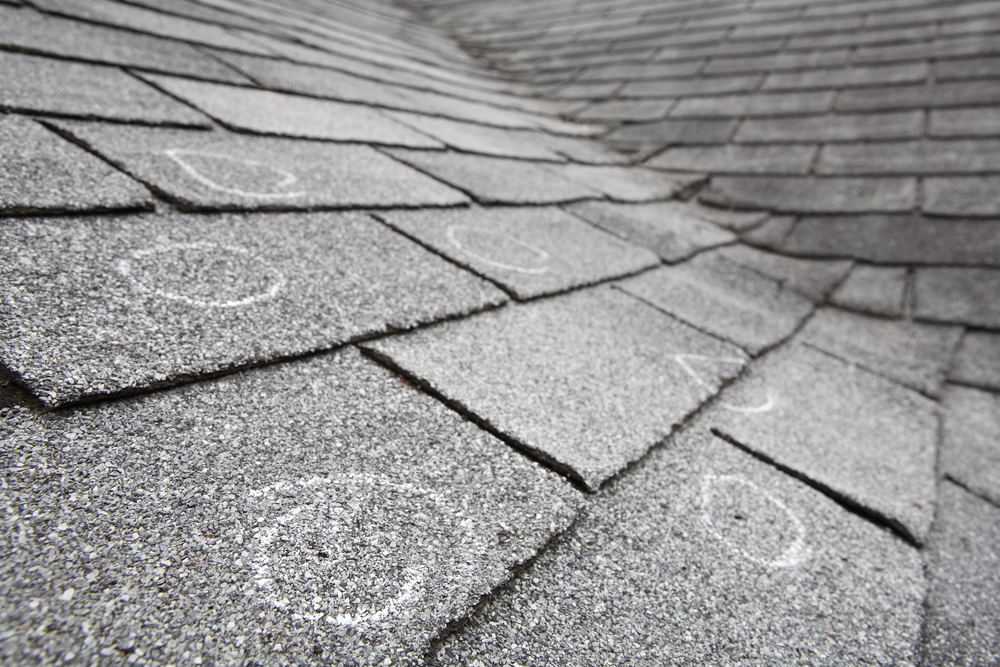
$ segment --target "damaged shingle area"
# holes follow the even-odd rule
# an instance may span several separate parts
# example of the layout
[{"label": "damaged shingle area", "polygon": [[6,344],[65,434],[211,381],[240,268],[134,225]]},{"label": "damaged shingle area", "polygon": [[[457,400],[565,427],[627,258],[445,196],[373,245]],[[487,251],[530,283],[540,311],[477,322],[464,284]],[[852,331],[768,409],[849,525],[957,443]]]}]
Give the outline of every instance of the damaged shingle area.
[{"label": "damaged shingle area", "polygon": [[603,664],[996,665],[1000,651],[997,517],[1000,492],[1000,5],[979,0],[139,0],[0,0],[0,505],[6,507],[0,568],[0,663],[13,664],[473,665]]}]

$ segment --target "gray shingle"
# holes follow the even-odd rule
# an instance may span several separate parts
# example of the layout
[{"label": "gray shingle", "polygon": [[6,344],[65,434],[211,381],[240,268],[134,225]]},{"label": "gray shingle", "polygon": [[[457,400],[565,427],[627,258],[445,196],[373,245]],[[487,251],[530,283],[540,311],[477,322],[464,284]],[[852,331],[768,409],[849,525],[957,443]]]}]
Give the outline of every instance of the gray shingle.
[{"label": "gray shingle", "polygon": [[672,105],[673,100],[628,100],[617,99],[595,103],[574,115],[578,118],[588,120],[603,120],[652,121],[661,119],[666,116],[668,111]]},{"label": "gray shingle", "polygon": [[566,161],[563,157],[549,146],[543,133],[529,130],[517,130],[497,128],[430,116],[394,111],[385,111],[386,115],[402,123],[434,138],[454,149],[487,155],[555,161]]},{"label": "gray shingle", "polygon": [[877,263],[884,263],[988,265],[1000,266],[1000,238],[997,221],[987,220],[938,219],[912,215],[874,215],[803,217],[778,245],[787,252],[804,255],[852,257]]},{"label": "gray shingle", "polygon": [[297,96],[263,90],[231,86],[156,75],[144,75],[145,79],[179,97],[231,128],[265,134],[344,141],[363,141],[378,144],[418,147],[441,148],[442,144],[431,138],[402,125],[366,106]]},{"label": "gray shingle", "polygon": [[818,147],[806,145],[785,146],[781,145],[749,145],[727,144],[718,146],[674,147],[668,148],[646,162],[647,166],[657,168],[717,173],[783,174],[807,174]]},{"label": "gray shingle", "polygon": [[[6,655],[45,657],[73,655],[76,661],[99,663],[126,650],[146,661],[228,663],[297,655],[340,664],[365,662],[372,653],[417,662],[434,636],[460,617],[568,526],[580,504],[579,492],[369,361],[350,350],[142,397],[48,414],[23,409],[0,412],[3,457],[22,462],[5,476],[4,497],[34,510],[0,529],[8,543],[0,570],[3,580],[19,584],[3,588],[5,621],[34,628],[59,625],[60,632],[18,632],[4,636]],[[51,479],[52,463],[69,472],[62,482]]]},{"label": "gray shingle", "polygon": [[636,205],[616,204],[604,202],[583,202],[567,208],[575,214],[601,228],[624,239],[651,249],[667,262],[677,262],[704,249],[732,242],[737,238],[732,232],[716,226],[699,215],[699,209],[675,202],[668,202]]},{"label": "gray shingle", "polygon": [[927,664],[984,665],[1000,661],[1000,628],[997,621],[1000,616],[1000,588],[997,584],[997,555],[1000,551],[1000,509],[947,482],[941,485],[940,517],[930,543],[928,564],[929,584],[924,635],[925,639],[924,656]]},{"label": "gray shingle", "polygon": [[834,93],[823,91],[810,92],[745,94],[741,95],[723,95],[711,97],[693,97],[680,100],[670,113],[671,118],[688,117],[723,117],[792,115],[816,113],[827,111],[834,99]]},{"label": "gray shingle", "polygon": [[[778,282],[784,287],[797,291],[816,303],[823,301],[836,284],[840,282],[851,267],[851,262],[842,260],[806,260],[773,253],[741,244],[735,244],[718,250],[719,254],[724,255],[732,261],[753,271],[769,277]],[[781,218],[772,218],[769,220],[781,220]]]},{"label": "gray shingle", "polygon": [[[531,452],[558,467],[594,490],[654,446],[744,365],[745,358],[739,349],[710,337],[617,290],[601,287],[558,298],[512,307],[407,335],[365,344],[379,354]],[[687,357],[711,362],[704,378],[694,381],[685,369]]]},{"label": "gray shingle", "polygon": [[40,9],[54,13],[127,28],[140,32],[249,53],[273,55],[270,51],[246,40],[220,26],[155,11],[133,5],[105,0],[36,0],[32,3]]},{"label": "gray shingle", "polygon": [[565,178],[576,181],[602,193],[610,199],[625,202],[641,202],[669,198],[686,188],[704,179],[701,174],[674,174],[638,166],[601,166],[566,164],[564,165],[546,165],[546,169],[554,172]]},{"label": "gray shingle", "polygon": [[992,107],[972,107],[956,109],[937,109],[930,111],[928,131],[929,135],[939,137],[1000,136],[1000,109]]},{"label": "gray shingle", "polygon": [[678,98],[687,96],[747,92],[754,90],[762,78],[758,75],[751,76],[705,77],[685,79],[666,79],[637,82],[633,81],[625,85],[618,94],[624,98],[641,97]]},{"label": "gray shingle", "polygon": [[924,179],[923,184],[924,199],[921,207],[927,214],[949,216],[982,216],[990,218],[1000,217],[1000,176],[982,176],[956,177],[929,177]]},{"label": "gray shingle", "polygon": [[184,209],[237,210],[302,210],[337,207],[439,206],[461,204],[469,201],[465,195],[364,145],[353,145],[251,136],[218,131],[212,133],[62,122],[59,126]]},{"label": "gray shingle", "polygon": [[1000,171],[1000,140],[977,139],[944,141],[937,140],[848,144],[836,144],[824,146],[820,153],[816,168],[818,174],[916,174],[979,173]]},{"label": "gray shingle", "polygon": [[917,268],[915,280],[915,317],[932,321],[960,323],[983,328],[1000,329],[1000,301],[996,297],[1000,292],[1000,269],[944,267]]},{"label": "gray shingle", "polygon": [[731,408],[714,411],[708,423],[744,446],[849,504],[886,521],[919,543],[926,538],[934,514],[936,445],[938,425],[936,403],[913,391],[807,346],[793,345],[782,348],[751,367],[748,373],[721,394],[719,401]]},{"label": "gray shingle", "polygon": [[907,269],[903,267],[884,267],[865,265],[857,265],[830,298],[833,303],[846,309],[890,317],[901,317],[904,312],[904,295],[906,291]]},{"label": "gray shingle", "polygon": [[762,86],[762,90],[826,89],[878,86],[924,81],[928,76],[930,67],[927,63],[908,63],[874,67],[855,67],[840,69],[822,69],[793,72],[772,73],[768,75]]},{"label": "gray shingle", "polygon": [[247,78],[185,43],[43,14],[27,9],[7,9],[0,6],[0,45],[14,49],[112,64],[132,66],[145,69],[233,83],[250,83]]},{"label": "gray shingle", "polygon": [[449,152],[390,150],[390,154],[403,162],[432,175],[440,180],[464,191],[481,203],[533,204],[554,203],[602,197],[600,193],[579,183],[564,178],[540,165],[526,161]]},{"label": "gray shingle", "polygon": [[652,152],[668,145],[707,144],[725,143],[736,127],[737,121],[732,119],[718,120],[704,119],[692,120],[667,120],[652,124],[641,124],[627,125],[614,129],[604,137],[604,141],[617,149],[636,154],[641,160]]},{"label": "gray shingle", "polygon": [[158,385],[164,382],[326,349],[361,337],[475,311],[507,300],[499,290],[392,232],[369,217],[358,214],[293,214],[258,216],[143,216],[10,221],[0,227],[4,297],[9,305],[4,322],[2,360],[39,398],[51,405]]},{"label": "gray shingle", "polygon": [[802,330],[799,338],[809,344],[930,396],[938,396],[962,333],[959,327],[933,325],[871,317],[834,308],[825,308],[818,311]]},{"label": "gray shingle", "polygon": [[1000,504],[1000,397],[992,393],[964,387],[950,386],[944,394],[943,408],[944,422],[940,468],[943,473],[966,488],[996,504]]},{"label": "gray shingle", "polygon": [[484,209],[477,208],[445,211],[403,211],[382,213],[378,216],[398,230],[503,286],[518,298],[529,298],[565,290],[632,273],[659,264],[659,258],[647,249],[632,245],[599,230],[558,208],[512,208]]},{"label": "gray shingle", "polygon": [[950,380],[978,387],[1000,391],[1000,334],[982,331],[967,331],[955,356],[949,375]]},{"label": "gray shingle", "polygon": [[781,212],[832,213],[898,212],[912,210],[916,195],[916,180],[911,178],[830,178],[751,176],[722,176],[713,177],[708,188],[699,194],[699,199],[707,203],[742,208],[768,209]]},{"label": "gray shingle", "polygon": [[765,72],[827,67],[839,67],[847,64],[849,53],[848,49],[835,50],[794,52],[757,56],[750,56],[719,58],[712,58],[703,70],[704,74],[724,74],[748,72]]},{"label": "gray shingle", "polygon": [[539,557],[530,569],[494,597],[470,623],[446,639],[435,657],[441,665],[631,665],[651,667],[667,664],[848,664],[876,659],[903,664],[916,662],[925,587],[919,553],[799,482],[710,435],[701,420],[651,455],[646,464],[619,482],[579,522],[572,532]]},{"label": "gray shingle", "polygon": [[618,283],[619,288],[700,329],[736,344],[755,356],[789,336],[813,310],[813,303],[793,290],[783,290],[779,283],[730,260],[724,255],[712,253],[700,255],[680,265],[662,268]]},{"label": "gray shingle", "polygon": [[957,60],[941,60],[935,64],[935,77],[940,80],[988,78],[1000,77],[1000,57],[993,56],[980,58],[965,58]]},{"label": "gray shingle", "polygon": [[42,57],[14,53],[0,52],[0,110],[18,111],[90,118],[100,118],[156,124],[207,126],[209,121],[201,114],[113,67],[76,63]]},{"label": "gray shingle", "polygon": [[981,104],[988,105],[1000,103],[1000,87],[970,85],[965,82],[943,82],[929,85],[895,86],[882,89],[850,89],[842,91],[837,98],[835,106],[836,110],[855,111],[878,111],[932,107],[960,107]]},{"label": "gray shingle", "polygon": [[145,188],[96,157],[57,136],[29,119],[16,116],[0,116],[0,145],[3,151],[0,160],[0,215],[15,215],[25,213],[95,211],[149,209],[153,207],[153,199]]},{"label": "gray shingle", "polygon": [[916,138],[923,134],[924,116],[922,110],[880,114],[830,114],[783,118],[750,118],[742,122],[734,138],[738,142],[801,142],[808,143],[845,141],[849,142],[871,139],[893,139]]}]

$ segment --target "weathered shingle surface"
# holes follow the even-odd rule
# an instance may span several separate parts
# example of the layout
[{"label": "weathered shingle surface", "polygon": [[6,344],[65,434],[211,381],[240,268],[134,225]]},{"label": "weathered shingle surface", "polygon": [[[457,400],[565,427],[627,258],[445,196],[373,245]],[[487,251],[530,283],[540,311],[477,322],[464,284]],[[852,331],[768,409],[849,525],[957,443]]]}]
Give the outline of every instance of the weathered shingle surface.
[{"label": "weathered shingle surface", "polygon": [[972,0],[0,0],[0,507],[0,661],[4,664],[478,665],[611,664],[995,665],[1000,654],[998,538],[1000,488],[1000,4]]}]

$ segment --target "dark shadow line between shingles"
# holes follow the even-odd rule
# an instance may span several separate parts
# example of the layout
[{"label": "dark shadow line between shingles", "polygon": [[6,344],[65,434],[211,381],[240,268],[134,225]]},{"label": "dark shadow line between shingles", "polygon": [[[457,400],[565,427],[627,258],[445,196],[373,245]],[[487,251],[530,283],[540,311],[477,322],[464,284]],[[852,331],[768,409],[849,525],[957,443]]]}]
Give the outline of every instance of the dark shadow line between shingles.
[{"label": "dark shadow line between shingles", "polygon": [[[53,404],[43,404],[46,412],[75,409],[82,406],[117,401],[193,384],[253,370],[264,369],[274,365],[299,361],[327,354],[334,354],[348,347],[400,334],[419,331],[436,325],[458,320],[505,307],[508,301],[498,303],[488,303],[470,308],[461,312],[452,313],[410,326],[399,326],[387,324],[375,330],[353,336],[327,346],[249,360],[243,363],[232,364],[212,370],[178,374],[161,381],[153,381],[138,387],[129,387],[107,393],[81,395]],[[29,387],[18,374],[0,361],[0,369],[6,370],[17,384],[25,388],[37,399],[36,391]]]},{"label": "dark shadow line between shingles", "polygon": [[[0,112],[26,116],[41,120],[35,117],[110,123],[120,125],[124,125],[159,128],[182,129],[197,131],[211,131],[211,118],[199,111],[207,120],[203,122],[167,120],[152,120],[140,118],[127,118],[103,116],[95,113],[80,113],[42,109],[35,107],[25,107],[14,104],[0,103]],[[191,107],[186,102],[184,106]]]},{"label": "dark shadow line between shingles", "polygon": [[[166,69],[158,68],[147,64],[110,60],[79,54],[61,53],[27,45],[17,44],[0,44],[0,52],[15,53],[42,57],[46,59],[116,68],[130,68],[154,74],[160,74],[186,78],[209,83],[217,83],[227,85],[246,85],[237,82],[202,76],[195,72]],[[241,71],[236,71],[226,63],[220,63],[235,74],[253,80]],[[141,33],[145,36],[167,40],[168,38],[156,36],[151,33]],[[208,58],[209,54],[199,51]],[[192,45],[185,42],[178,42]]]},{"label": "dark shadow line between shingles", "polygon": [[83,208],[73,209],[58,206],[48,207],[13,207],[0,209],[0,220],[7,218],[41,218],[70,217],[74,218],[90,216],[123,215],[152,212],[156,210],[154,200],[150,199],[145,202],[118,206],[113,205],[103,206],[88,206]]},{"label": "dark shadow line between shingles", "polygon": [[826,496],[848,511],[866,520],[875,525],[891,532],[911,546],[920,549],[924,546],[923,542],[910,532],[908,528],[898,521],[864,505],[839,492],[830,486],[778,461],[770,456],[747,445],[725,432],[713,427],[711,433],[744,452],[807,485]]},{"label": "dark shadow line between shingles", "polygon": [[994,499],[971,487],[964,482],[958,479],[949,472],[944,472],[939,479],[945,479],[949,482],[954,484],[966,492],[982,501],[987,503],[996,508],[1000,509],[1000,502]]},{"label": "dark shadow line between shingles", "polygon": [[528,458],[561,475],[579,491],[589,494],[595,493],[597,489],[588,487],[582,477],[573,470],[542,451],[532,447],[509,435],[485,418],[478,415],[459,400],[450,398],[428,381],[397,364],[391,357],[369,346],[358,345],[363,354],[403,378],[409,383],[446,406],[463,418],[502,441],[516,451],[520,452]]},{"label": "dark shadow line between shingles", "polygon": [[586,518],[589,508],[585,506],[581,508],[566,528],[561,532],[554,534],[527,559],[508,568],[510,576],[503,582],[482,594],[472,607],[461,616],[450,620],[427,641],[423,656],[424,663],[432,667],[440,667],[444,664],[438,659],[438,655],[448,638],[462,631],[465,627],[485,614],[490,603],[502,597],[513,593],[514,588],[524,575],[532,571],[541,558],[564,543],[574,535],[582,521]]}]

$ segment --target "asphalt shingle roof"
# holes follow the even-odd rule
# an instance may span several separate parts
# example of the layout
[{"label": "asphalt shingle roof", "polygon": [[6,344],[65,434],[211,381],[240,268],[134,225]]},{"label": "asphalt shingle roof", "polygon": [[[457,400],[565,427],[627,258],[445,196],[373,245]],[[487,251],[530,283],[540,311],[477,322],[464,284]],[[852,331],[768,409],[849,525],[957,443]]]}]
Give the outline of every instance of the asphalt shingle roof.
[{"label": "asphalt shingle roof", "polygon": [[880,664],[995,665],[1000,658],[1000,84],[1000,4],[975,0],[0,0],[0,507],[0,661],[5,664],[278,665]]}]

